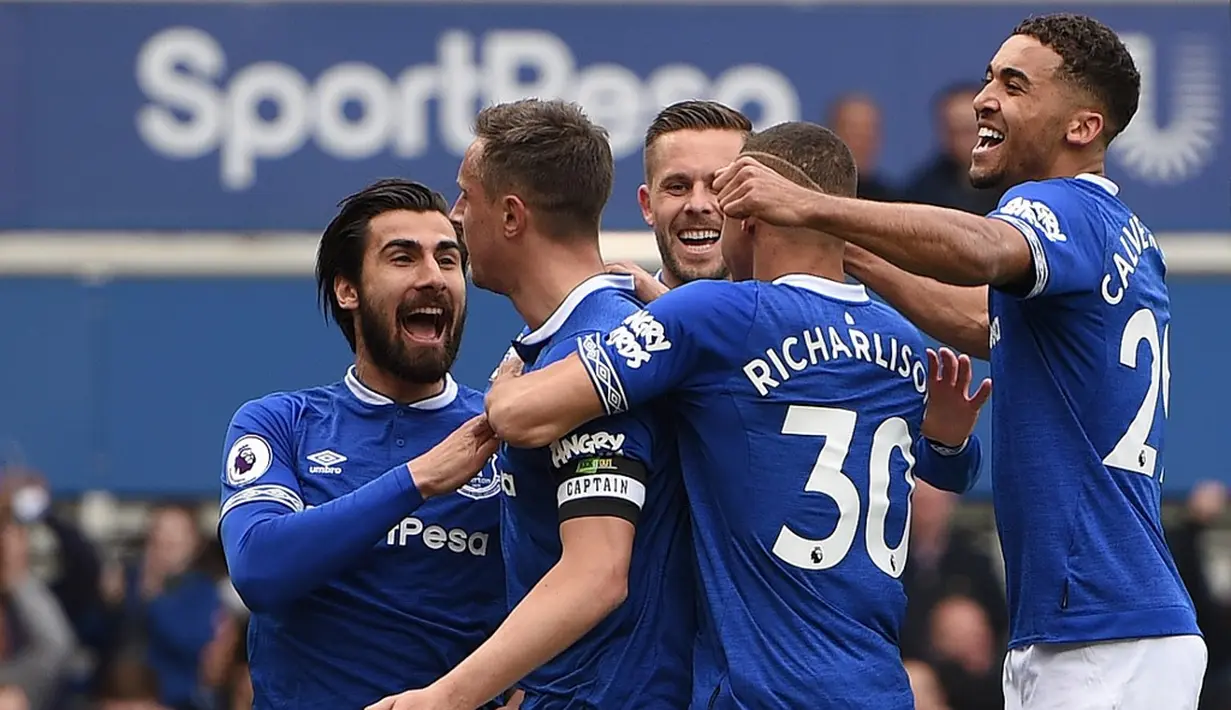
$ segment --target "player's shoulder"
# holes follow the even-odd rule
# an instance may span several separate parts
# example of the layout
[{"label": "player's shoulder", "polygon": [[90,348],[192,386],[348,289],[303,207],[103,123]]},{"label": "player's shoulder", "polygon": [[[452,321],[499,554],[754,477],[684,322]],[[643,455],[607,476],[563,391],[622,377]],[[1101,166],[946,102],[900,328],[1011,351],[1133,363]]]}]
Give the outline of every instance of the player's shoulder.
[{"label": "player's shoulder", "polygon": [[620,324],[624,319],[642,309],[644,305],[635,295],[631,288],[631,278],[628,287],[609,287],[593,290],[572,307],[571,312],[558,332],[553,336],[553,340],[559,341],[563,340],[570,341],[574,338],[587,333],[605,331]]},{"label": "player's shoulder", "polygon": [[901,313],[884,302],[873,299],[852,316],[853,323],[848,323],[852,328],[873,330],[881,335],[892,335],[902,342],[910,344],[916,342],[922,344],[924,340],[922,333],[916,326]]},{"label": "player's shoulder", "polygon": [[315,387],[306,389],[289,391],[275,391],[246,401],[237,408],[232,419],[236,422],[247,420],[268,421],[294,421],[311,401],[327,397],[326,387]]},{"label": "player's shoulder", "polygon": [[1095,216],[1109,212],[1117,213],[1128,211],[1118,196],[1118,187],[1108,179],[1093,174],[1025,182],[1010,188],[1002,197],[995,213],[1023,219],[1054,241],[1065,241],[1064,229],[1077,229],[1092,223]]},{"label": "player's shoulder", "polygon": [[1003,219],[1022,221],[1052,242],[1063,242],[1068,240],[1067,232],[1073,227],[1074,218],[1082,212],[1083,195],[1076,185],[1064,178],[1021,183],[1011,188],[1002,196],[999,206],[993,214]]},{"label": "player's shoulder", "polygon": [[669,291],[650,304],[651,311],[674,310],[687,310],[690,314],[721,313],[728,316],[755,309],[764,283],[752,280],[734,282],[725,280],[706,279],[689,282]]}]

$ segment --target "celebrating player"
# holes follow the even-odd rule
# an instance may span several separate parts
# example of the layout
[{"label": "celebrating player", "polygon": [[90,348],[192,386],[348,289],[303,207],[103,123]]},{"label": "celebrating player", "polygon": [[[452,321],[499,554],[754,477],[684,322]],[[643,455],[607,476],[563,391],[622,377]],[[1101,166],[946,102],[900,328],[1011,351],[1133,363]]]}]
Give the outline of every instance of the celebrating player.
[{"label": "celebrating player", "polygon": [[[687,515],[674,438],[651,410],[597,420],[537,449],[501,448],[498,463],[505,485],[502,539],[507,558],[510,602],[516,606],[490,640],[438,683],[373,705],[377,710],[470,709],[516,681],[525,692],[524,708],[682,708],[688,706],[695,625],[695,594]],[[611,192],[614,167],[606,132],[590,122],[575,104],[530,100],[486,108],[477,118],[476,139],[463,158],[458,179],[461,195],[454,209],[472,255],[472,276],[476,285],[508,296],[529,325],[513,347],[530,372],[573,353],[576,339],[611,329],[638,309],[631,276],[606,274],[599,248],[600,214]]]},{"label": "celebrating player", "polygon": [[[488,393],[489,419],[502,438],[532,444],[575,422],[649,405],[669,412],[677,429],[693,520],[702,594],[701,636],[695,652],[692,708],[913,708],[913,699],[896,641],[906,604],[900,576],[906,562],[913,466],[948,466],[931,446],[914,444],[923,418],[928,379],[921,334],[897,313],[870,299],[862,286],[843,283],[842,242],[812,230],[774,228],[754,220],[725,222],[721,249],[735,282],[701,279],[668,292],[606,333],[577,337],[577,353],[540,371],[497,382]],[[750,136],[744,148],[807,189],[854,195],[857,174],[849,149],[827,128],[790,122]],[[970,401],[965,384],[949,403],[958,414],[946,438],[957,444],[967,440],[990,384]],[[959,457],[969,479],[978,465],[977,445]]]},{"label": "celebrating player", "polygon": [[1127,126],[1137,107],[1141,81],[1130,54],[1111,29],[1086,16],[1060,14],[1023,20],[987,66],[986,85],[973,104],[980,129],[969,175],[975,186],[1012,186],[988,218],[935,207],[864,202],[803,190],[764,165],[743,157],[719,176],[720,203],[729,216],[826,231],[872,253],[852,253],[852,270],[936,338],[989,357],[1000,392],[994,404],[994,504],[1006,566],[1011,638],[1004,676],[1007,707],[1034,710],[1119,707],[1129,710],[1186,710],[1196,707],[1207,657],[1190,599],[1177,571],[1160,526],[1162,459],[1169,381],[1169,302],[1163,257],[1149,228],[1117,197],[1118,187],[1104,175],[1107,145]]},{"label": "celebrating player", "polygon": [[[663,268],[653,277],[635,264],[608,265],[608,271],[634,275],[638,298],[648,303],[672,288],[700,279],[727,279],[728,269],[719,246],[719,240],[697,239],[699,235],[719,234],[723,223],[713,185],[716,173],[737,158],[751,130],[751,122],[738,111],[715,101],[692,100],[669,105],[656,116],[646,132],[644,156],[647,183],[639,189],[638,197],[646,222],[653,227]],[[968,357],[959,357],[944,347],[937,353],[927,352],[937,396],[943,398],[926,412],[921,433],[944,451],[961,451],[966,443],[960,439],[950,447],[938,443],[950,432],[963,433],[964,417],[952,417],[950,405],[958,406],[976,402],[975,410],[981,407],[988,391],[977,392],[974,398],[959,401],[968,391],[972,373]],[[966,460],[934,460],[941,465],[915,472],[936,487],[964,494],[977,479],[981,451],[972,469]]]},{"label": "celebrating player", "polygon": [[637,197],[645,221],[653,229],[663,268],[652,278],[636,265],[621,265],[611,269],[633,274],[637,281],[639,298],[649,301],[669,289],[699,279],[722,279],[728,276],[719,245],[722,218],[712,184],[716,172],[736,158],[752,128],[750,120],[738,111],[715,101],[691,100],[672,104],[658,113],[647,130],[644,145],[644,166],[646,183],[640,186]]},{"label": "celebrating player", "polygon": [[507,611],[499,537],[499,479],[487,464],[497,445],[482,416],[482,394],[456,384],[448,373],[458,349],[465,318],[465,256],[442,196],[415,182],[381,181],[346,199],[321,238],[317,265],[319,296],[355,351],[355,362],[341,382],[295,392],[271,394],[243,405],[234,415],[226,437],[220,533],[233,583],[251,612],[249,651],[255,708],[359,708],[412,682],[425,685],[440,677],[486,639]]}]

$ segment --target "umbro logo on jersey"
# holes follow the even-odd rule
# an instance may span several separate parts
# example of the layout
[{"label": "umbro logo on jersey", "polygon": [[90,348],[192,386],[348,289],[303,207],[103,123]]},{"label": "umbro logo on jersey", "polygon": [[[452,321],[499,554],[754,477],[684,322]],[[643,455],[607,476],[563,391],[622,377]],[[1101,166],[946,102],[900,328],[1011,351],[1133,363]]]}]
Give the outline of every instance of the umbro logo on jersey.
[{"label": "umbro logo on jersey", "polygon": [[324,450],[306,456],[307,460],[318,465],[310,466],[309,473],[330,474],[341,474],[342,470],[339,465],[347,460],[347,457],[331,450]]}]

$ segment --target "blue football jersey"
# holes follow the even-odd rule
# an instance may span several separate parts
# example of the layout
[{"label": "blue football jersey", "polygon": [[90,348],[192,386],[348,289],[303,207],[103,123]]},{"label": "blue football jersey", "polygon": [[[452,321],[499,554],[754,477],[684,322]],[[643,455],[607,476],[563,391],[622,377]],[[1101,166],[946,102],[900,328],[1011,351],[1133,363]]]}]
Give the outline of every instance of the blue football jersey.
[{"label": "blue football jersey", "polygon": [[[495,630],[507,612],[499,534],[499,480],[492,465],[457,492],[427,500],[342,573],[282,608],[252,613],[248,642],[256,709],[289,708],[359,708],[394,693],[431,684],[463,660]],[[449,380],[441,395],[409,405],[400,405],[361,384],[351,369],[340,383],[295,392],[277,393],[246,403],[234,415],[226,438],[221,517],[250,514],[260,505],[291,514],[334,500],[429,450],[467,420],[483,411],[483,394]]]},{"label": "blue football jersey", "polygon": [[1117,185],[1099,175],[1020,184],[1006,193],[992,217],[1014,225],[1025,237],[1033,254],[1035,278],[1026,295],[993,289],[989,296],[991,371],[998,391],[992,401],[994,504],[1006,565],[1012,648],[1038,642],[1074,642],[1198,633],[1193,606],[1166,544],[1160,517],[1165,422],[1168,409],[1170,312],[1164,258],[1151,232],[1117,196]]},{"label": "blue football jersey", "polygon": [[[673,432],[652,410],[597,419],[542,449],[520,449],[502,445],[496,462],[503,479],[502,542],[507,570],[510,607],[515,606],[559,560],[562,552],[559,527],[563,520],[591,515],[616,515],[635,521],[636,528],[626,601],[573,646],[517,684],[526,691],[525,710],[589,708],[686,708],[691,690],[691,653],[696,630],[695,607],[696,592],[687,509]],[[576,338],[612,328],[641,307],[635,299],[631,276],[600,275],[581,283],[540,329],[522,335],[514,345],[528,373],[570,355]],[[640,471],[612,470],[616,457],[637,464]]]},{"label": "blue football jersey", "polygon": [[696,281],[668,292],[604,336],[580,338],[577,349],[610,412],[650,403],[669,408],[675,421],[691,510],[703,597],[701,627],[695,658],[693,708],[914,708],[897,641],[907,602],[899,576],[906,565],[915,444],[924,413],[927,371],[920,333],[891,308],[870,299],[864,287],[794,274],[772,282]]}]

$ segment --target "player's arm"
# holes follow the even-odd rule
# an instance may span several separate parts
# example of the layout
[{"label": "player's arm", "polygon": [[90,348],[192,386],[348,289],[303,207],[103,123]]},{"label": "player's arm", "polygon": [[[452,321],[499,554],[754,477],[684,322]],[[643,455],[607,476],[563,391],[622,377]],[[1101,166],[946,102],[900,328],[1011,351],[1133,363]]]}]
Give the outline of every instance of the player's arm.
[{"label": "player's arm", "polygon": [[986,359],[990,356],[990,342],[987,286],[956,286],[905,271],[860,247],[847,245],[844,263],[847,272],[874,291],[928,335],[975,357]]},{"label": "player's arm", "polygon": [[1032,247],[1018,227],[1000,219],[989,218],[951,209],[925,205],[886,203],[827,195],[800,186],[745,155],[719,173],[715,181],[721,207],[728,216],[739,218],[756,217],[777,224],[805,227],[830,234],[865,249],[910,272],[955,285],[971,286],[986,285],[1008,289],[1027,288],[1034,277]]},{"label": "player's arm", "polygon": [[576,353],[529,374],[496,378],[492,383],[484,401],[489,422],[499,438],[516,447],[537,448],[561,437],[566,433],[604,414],[603,404],[591,382],[586,368]]},{"label": "player's arm", "polygon": [[561,558],[521,601],[487,642],[427,691],[440,696],[451,707],[477,707],[573,645],[625,601],[636,522],[645,500],[650,432],[647,422],[630,415],[601,419],[569,435],[571,442],[588,441],[594,452],[569,457],[577,447],[567,441],[552,443],[552,454],[560,520]]},{"label": "player's arm", "polygon": [[540,447],[558,439],[575,428],[602,415],[621,413],[676,389],[695,384],[699,364],[722,354],[725,343],[745,337],[747,332],[731,325],[752,319],[746,315],[756,310],[747,291],[734,290],[728,282],[696,282],[671,290],[606,334],[589,334],[577,339],[575,353],[538,371],[494,383],[485,400],[489,422],[500,438],[518,447]]},{"label": "player's arm", "polygon": [[992,393],[991,379],[984,379],[974,393],[970,392],[973,372],[969,356],[959,356],[947,348],[941,348],[938,352],[928,348],[927,357],[929,366],[928,395],[921,435],[914,443],[915,475],[936,488],[961,494],[969,490],[978,479],[982,460],[981,442],[973,433],[981,409]]},{"label": "player's arm", "polygon": [[350,493],[316,507],[306,507],[293,467],[294,415],[286,400],[260,400],[244,405],[233,418],[227,436],[219,530],[232,582],[247,606],[257,612],[281,607],[305,596],[353,564],[354,560],[377,544],[397,522],[417,509],[426,498],[453,490],[474,475],[494,452],[496,438],[481,418],[472,419],[422,457],[397,466]]}]

